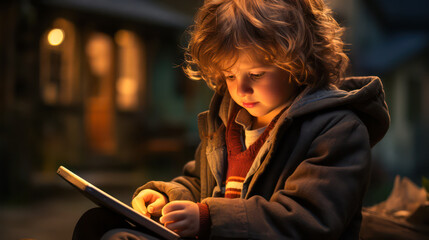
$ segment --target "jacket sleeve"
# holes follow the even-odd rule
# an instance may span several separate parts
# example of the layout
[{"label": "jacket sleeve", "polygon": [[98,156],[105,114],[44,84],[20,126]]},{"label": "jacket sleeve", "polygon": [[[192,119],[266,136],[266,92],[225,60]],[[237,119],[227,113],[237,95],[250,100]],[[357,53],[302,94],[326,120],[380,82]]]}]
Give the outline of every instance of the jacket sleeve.
[{"label": "jacket sleeve", "polygon": [[[311,131],[311,140],[305,147],[299,146],[302,158],[294,170],[269,200],[257,195],[244,199],[207,198],[203,202],[209,206],[212,225],[211,229],[212,239],[240,238],[241,239],[339,239],[347,227],[360,212],[363,197],[369,177],[370,159],[370,149],[368,132],[366,128],[354,114],[336,114],[324,119],[324,124],[318,123],[318,127],[311,121],[301,126],[301,135],[305,131]],[[359,233],[353,233],[356,240]]]},{"label": "jacket sleeve", "polygon": [[[184,167],[184,175],[177,177],[170,182],[156,181],[151,181],[140,187],[134,192],[133,198],[141,191],[145,189],[151,189],[163,193],[168,196],[169,201],[178,200],[187,200],[196,202],[200,200],[200,184],[199,167],[196,160],[194,160],[187,163]],[[201,144],[197,149],[197,157],[201,148]]]}]

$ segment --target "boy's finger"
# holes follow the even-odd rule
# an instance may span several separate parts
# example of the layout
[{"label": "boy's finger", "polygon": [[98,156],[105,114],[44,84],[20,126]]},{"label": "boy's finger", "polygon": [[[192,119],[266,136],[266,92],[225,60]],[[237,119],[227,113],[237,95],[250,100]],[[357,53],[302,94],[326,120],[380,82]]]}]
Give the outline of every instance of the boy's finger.
[{"label": "boy's finger", "polygon": [[155,197],[153,192],[146,189],[142,191],[139,194],[142,200],[146,203],[152,203],[154,201]]},{"label": "boy's finger", "polygon": [[148,217],[150,217],[150,215],[147,210],[145,205],[144,202],[140,201],[137,199],[133,199],[132,202],[132,207],[138,212]]},{"label": "boy's finger", "polygon": [[177,211],[171,212],[167,214],[162,216],[159,220],[162,224],[166,224],[183,220],[185,217],[184,211],[178,210],[180,211]]},{"label": "boy's finger", "polygon": [[144,215],[148,214],[146,207],[142,204],[141,203],[133,202],[132,205],[135,210],[140,213]]},{"label": "boy's finger", "polygon": [[182,234],[180,233],[190,227],[188,225],[187,227],[186,221],[178,221],[174,222],[169,222],[165,224],[165,227],[180,234],[180,235]]},{"label": "boy's finger", "polygon": [[164,205],[164,200],[161,198],[159,198],[154,201],[154,202],[149,205],[148,204],[147,210],[149,213],[153,213],[160,212],[162,208]]},{"label": "boy's finger", "polygon": [[162,210],[162,215],[164,215],[168,213],[173,211],[182,210],[184,209],[184,205],[180,202],[182,201],[174,201],[165,205]]}]

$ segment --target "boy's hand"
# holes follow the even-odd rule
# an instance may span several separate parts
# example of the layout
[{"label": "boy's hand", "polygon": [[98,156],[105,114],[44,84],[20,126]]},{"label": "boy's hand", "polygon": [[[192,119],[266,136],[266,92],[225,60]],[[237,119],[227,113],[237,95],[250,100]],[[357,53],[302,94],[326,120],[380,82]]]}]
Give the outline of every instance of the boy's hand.
[{"label": "boy's hand", "polygon": [[165,206],[168,201],[166,197],[162,194],[156,191],[148,189],[145,189],[140,192],[132,201],[132,207],[138,212],[144,215],[144,216],[151,217],[151,215],[156,216],[160,216],[162,208]]},{"label": "boy's hand", "polygon": [[200,226],[199,213],[199,208],[197,204],[193,202],[189,201],[173,201],[165,205],[165,206],[162,210],[162,216],[159,221],[168,228],[173,231],[177,233],[182,237],[194,237],[198,234]]}]

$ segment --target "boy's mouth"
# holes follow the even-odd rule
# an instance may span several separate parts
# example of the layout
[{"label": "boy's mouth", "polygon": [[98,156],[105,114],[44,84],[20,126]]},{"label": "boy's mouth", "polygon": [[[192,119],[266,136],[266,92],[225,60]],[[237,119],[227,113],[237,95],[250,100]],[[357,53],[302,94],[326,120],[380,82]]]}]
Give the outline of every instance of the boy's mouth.
[{"label": "boy's mouth", "polygon": [[252,108],[259,102],[243,102],[243,107],[248,108]]}]

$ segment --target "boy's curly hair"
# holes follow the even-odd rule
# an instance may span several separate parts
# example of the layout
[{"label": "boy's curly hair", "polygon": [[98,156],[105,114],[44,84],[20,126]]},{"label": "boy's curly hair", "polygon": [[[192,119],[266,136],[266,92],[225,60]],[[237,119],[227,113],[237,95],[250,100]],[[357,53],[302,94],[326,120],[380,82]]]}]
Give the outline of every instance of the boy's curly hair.
[{"label": "boy's curly hair", "polygon": [[204,79],[210,87],[216,90],[222,89],[225,84],[222,72],[233,66],[241,51],[249,51],[257,57],[290,73],[291,78],[301,85],[308,85],[315,88],[320,88],[339,81],[348,65],[348,58],[344,52],[341,37],[343,30],[331,15],[331,11],[322,0],[206,0],[197,13],[194,24],[190,30],[190,40],[185,52],[184,72],[192,79]]}]

